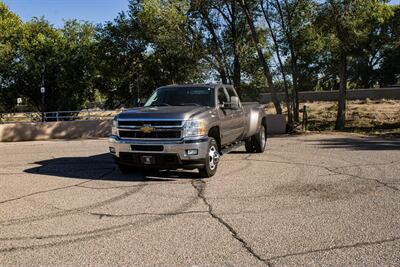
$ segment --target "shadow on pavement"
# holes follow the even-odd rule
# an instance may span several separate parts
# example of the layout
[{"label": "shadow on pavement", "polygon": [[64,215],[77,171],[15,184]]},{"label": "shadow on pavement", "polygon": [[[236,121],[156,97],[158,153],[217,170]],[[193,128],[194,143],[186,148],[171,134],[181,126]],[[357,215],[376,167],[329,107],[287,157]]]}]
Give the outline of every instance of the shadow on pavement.
[{"label": "shadow on pavement", "polygon": [[400,139],[389,139],[367,138],[355,138],[347,137],[345,138],[329,138],[314,140],[307,140],[307,142],[311,142],[319,144],[322,148],[327,149],[341,148],[355,150],[364,150],[368,151],[369,150],[373,151],[382,150],[400,150]]},{"label": "shadow on pavement", "polygon": [[198,179],[199,177],[198,172],[178,171],[153,171],[144,173],[142,172],[133,172],[129,174],[125,174],[121,173],[111,157],[108,153],[85,157],[66,157],[50,159],[32,163],[39,166],[24,170],[25,173],[51,176],[55,176],[65,178],[81,179],[102,180],[136,182],[163,182],[174,181],[177,179]]}]

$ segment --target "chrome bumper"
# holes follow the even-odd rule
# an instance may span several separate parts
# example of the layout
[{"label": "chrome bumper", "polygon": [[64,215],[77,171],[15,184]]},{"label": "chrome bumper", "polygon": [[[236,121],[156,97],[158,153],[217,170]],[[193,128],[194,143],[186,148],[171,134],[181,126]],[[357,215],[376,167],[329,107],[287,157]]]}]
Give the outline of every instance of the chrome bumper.
[{"label": "chrome bumper", "polygon": [[[129,152],[138,154],[142,153],[147,155],[150,154],[173,154],[178,156],[181,161],[200,160],[205,159],[207,154],[208,146],[208,137],[203,137],[195,139],[184,139],[177,141],[167,141],[161,140],[151,141],[141,140],[123,139],[116,136],[111,136],[109,139],[109,143],[110,153],[115,157],[119,158],[120,153],[123,152],[124,153]],[[132,149],[132,145],[145,146],[162,146],[164,150],[160,151],[153,151]],[[188,155],[188,150],[192,150],[197,148],[197,155]]]}]

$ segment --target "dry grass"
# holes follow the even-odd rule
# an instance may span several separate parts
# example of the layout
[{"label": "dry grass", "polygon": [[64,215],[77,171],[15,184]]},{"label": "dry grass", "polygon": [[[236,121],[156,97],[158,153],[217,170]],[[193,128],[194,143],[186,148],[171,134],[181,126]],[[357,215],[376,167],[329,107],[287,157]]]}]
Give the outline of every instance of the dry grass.
[{"label": "dry grass", "polygon": [[[361,101],[348,101],[346,116],[346,127],[345,131],[387,137],[400,137],[400,100],[380,100],[378,101],[365,100]],[[334,102],[308,102],[300,104],[302,108],[306,104],[308,111],[308,130],[313,131],[329,131],[334,129],[337,109],[337,104]],[[272,105],[268,105],[268,111],[273,114],[274,110]]]}]

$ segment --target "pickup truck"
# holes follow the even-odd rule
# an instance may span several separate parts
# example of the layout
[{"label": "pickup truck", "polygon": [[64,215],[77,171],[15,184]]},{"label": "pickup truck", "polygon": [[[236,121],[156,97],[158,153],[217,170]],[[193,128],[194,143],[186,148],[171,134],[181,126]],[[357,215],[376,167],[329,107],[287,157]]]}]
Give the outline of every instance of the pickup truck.
[{"label": "pickup truck", "polygon": [[265,150],[267,138],[267,124],[264,106],[257,103],[242,103],[232,85],[212,84],[194,84],[192,85],[172,85],[161,87],[155,90],[143,107],[127,110],[119,114],[113,119],[112,134],[109,140],[109,150],[121,172],[142,171],[151,170],[198,169],[201,177],[211,177],[216,173],[221,155],[229,152],[245,144],[246,151],[250,153],[261,153]]}]

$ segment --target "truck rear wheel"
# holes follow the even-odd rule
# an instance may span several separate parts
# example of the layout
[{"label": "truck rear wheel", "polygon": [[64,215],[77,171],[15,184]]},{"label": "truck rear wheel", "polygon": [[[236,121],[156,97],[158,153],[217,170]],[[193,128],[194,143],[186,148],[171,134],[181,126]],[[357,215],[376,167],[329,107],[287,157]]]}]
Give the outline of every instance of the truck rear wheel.
[{"label": "truck rear wheel", "polygon": [[260,131],[255,135],[246,140],[245,143],[246,152],[251,153],[262,153],[265,151],[267,139],[266,129],[263,123],[260,128]]},{"label": "truck rear wheel", "polygon": [[203,168],[199,168],[199,172],[200,176],[204,178],[208,178],[214,176],[217,170],[218,166],[219,158],[220,156],[218,150],[218,146],[216,141],[214,138],[210,137],[208,143],[208,152],[206,156],[205,162],[205,166]]}]

